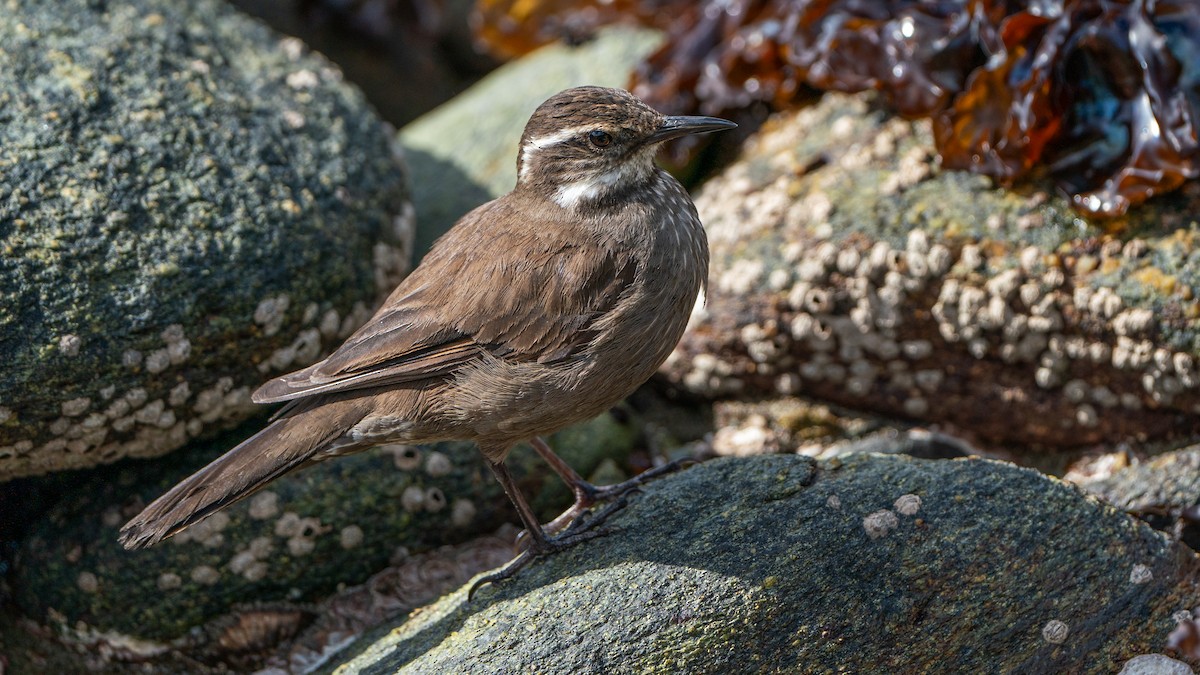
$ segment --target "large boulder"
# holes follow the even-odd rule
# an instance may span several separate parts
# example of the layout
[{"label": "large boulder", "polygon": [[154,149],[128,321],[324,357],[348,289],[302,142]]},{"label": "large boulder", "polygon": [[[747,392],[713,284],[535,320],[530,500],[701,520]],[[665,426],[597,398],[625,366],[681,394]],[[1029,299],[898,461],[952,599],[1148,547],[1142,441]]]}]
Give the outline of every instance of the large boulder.
[{"label": "large boulder", "polygon": [[103,3],[70,1],[9,4],[0,17],[0,318],[0,479],[109,462],[122,457],[159,455],[250,415],[249,391],[272,375],[307,364],[348,334],[408,269],[414,219],[389,131],[330,63],[215,0],[119,0]]},{"label": "large boulder", "polygon": [[1200,183],[1151,202],[1116,222],[1088,222],[1040,183],[1006,190],[975,174],[938,170],[928,121],[904,121],[886,112],[872,95],[826,94],[812,107],[776,116],[744,149],[741,159],[705,184],[696,200],[712,246],[711,286],[706,305],[664,370],[673,383],[709,397],[799,394],[928,423],[939,423],[992,442],[1068,446],[1193,434],[1200,430],[1200,256],[1195,243],[1200,235]]},{"label": "large boulder", "polygon": [[824,462],[796,456],[773,455],[715,460],[656,482],[604,526],[609,533],[537,562],[502,587],[482,588],[470,603],[463,588],[356,646],[337,671],[345,675],[370,672],[813,672],[940,671],[950,664],[961,672],[1115,672],[1131,657],[1164,649],[1177,612],[1196,604],[1198,560],[1189,549],[1069,485],[1027,469],[988,460],[920,460],[899,456],[865,455]]}]

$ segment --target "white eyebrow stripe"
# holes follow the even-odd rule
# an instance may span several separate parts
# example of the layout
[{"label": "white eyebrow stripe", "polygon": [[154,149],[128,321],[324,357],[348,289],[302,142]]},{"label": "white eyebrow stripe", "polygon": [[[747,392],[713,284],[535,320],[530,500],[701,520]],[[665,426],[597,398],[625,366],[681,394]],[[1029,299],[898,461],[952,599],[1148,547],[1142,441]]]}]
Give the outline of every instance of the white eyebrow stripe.
[{"label": "white eyebrow stripe", "polygon": [[563,129],[548,135],[530,139],[521,148],[521,178],[527,174],[531,165],[532,154],[539,150],[571,140],[585,131],[595,127],[590,125],[580,126]]},{"label": "white eyebrow stripe", "polygon": [[594,128],[592,124],[585,126],[580,126],[563,129],[548,135],[530,139],[527,144],[540,149],[564,142],[578,135],[587,130]]}]

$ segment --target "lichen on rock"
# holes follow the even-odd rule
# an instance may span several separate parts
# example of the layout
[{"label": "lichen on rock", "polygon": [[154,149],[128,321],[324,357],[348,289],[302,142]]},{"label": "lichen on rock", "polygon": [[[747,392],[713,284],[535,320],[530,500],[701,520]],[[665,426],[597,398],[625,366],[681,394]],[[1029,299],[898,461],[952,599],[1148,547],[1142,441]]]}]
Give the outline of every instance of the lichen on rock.
[{"label": "lichen on rock", "polygon": [[268,376],[310,363],[365,319],[374,302],[408,271],[413,233],[412,210],[389,132],[331,63],[217,1],[133,0],[100,4],[76,0],[60,3],[7,3],[0,16],[0,326],[0,479],[165,453],[251,415],[249,392]]}]

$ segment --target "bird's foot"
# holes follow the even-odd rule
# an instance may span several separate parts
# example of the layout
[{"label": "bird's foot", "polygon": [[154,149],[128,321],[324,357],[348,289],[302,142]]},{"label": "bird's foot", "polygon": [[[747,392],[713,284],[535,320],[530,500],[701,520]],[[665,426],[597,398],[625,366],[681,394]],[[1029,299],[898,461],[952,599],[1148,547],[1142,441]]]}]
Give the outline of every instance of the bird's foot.
[{"label": "bird's foot", "polygon": [[[543,530],[549,534],[562,533],[589,529],[601,523],[625,505],[625,497],[639,491],[642,486],[658,478],[694,464],[694,460],[679,460],[643,472],[628,480],[617,484],[602,486],[597,486],[581,479],[570,482],[576,498],[573,505],[545,526]],[[596,505],[608,504],[597,512],[592,510]]]},{"label": "bird's foot", "polygon": [[[651,481],[695,463],[691,460],[680,460],[646,471],[624,482],[605,486],[596,486],[584,480],[551,452],[540,439],[536,439],[542,446],[534,445],[571,487],[576,497],[574,504],[552,521],[534,532],[527,528],[518,537],[518,544],[524,546],[524,550],[505,566],[476,580],[468,591],[468,601],[472,599],[477,590],[487,584],[498,584],[511,578],[537,558],[569,548],[583,541],[607,534],[607,530],[599,527],[609,518],[627,505],[627,498]],[[505,484],[506,477],[501,468],[494,466],[501,478],[501,484]],[[531,523],[533,516],[531,510],[527,516]]]},{"label": "bird's foot", "polygon": [[526,540],[525,548],[518,556],[499,569],[481,577],[474,582],[468,591],[468,603],[472,599],[477,590],[484,585],[491,584],[496,585],[511,578],[537,558],[564,550],[582,542],[608,533],[605,529],[593,529],[602,522],[613,512],[624,506],[623,498],[596,513],[596,517],[603,517],[598,521],[592,518],[580,519],[587,522],[586,526],[578,526],[574,523],[556,536],[528,537],[524,530],[518,538],[518,544]]}]

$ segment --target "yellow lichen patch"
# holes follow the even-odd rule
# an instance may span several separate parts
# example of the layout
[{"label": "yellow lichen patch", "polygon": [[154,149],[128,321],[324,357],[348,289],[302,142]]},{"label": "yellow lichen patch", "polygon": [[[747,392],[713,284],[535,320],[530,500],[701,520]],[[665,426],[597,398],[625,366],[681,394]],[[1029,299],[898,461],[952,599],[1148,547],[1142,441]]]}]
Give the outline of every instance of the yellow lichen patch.
[{"label": "yellow lichen patch", "polygon": [[1154,267],[1146,267],[1137,271],[1132,275],[1135,280],[1144,285],[1154,289],[1158,293],[1162,295],[1170,295],[1176,290],[1178,283],[1177,276],[1164,274],[1160,269]]},{"label": "yellow lichen patch", "polygon": [[1079,275],[1086,275],[1098,268],[1099,262],[1096,257],[1089,255],[1081,255],[1076,259],[1074,267],[1074,272]]},{"label": "yellow lichen patch", "polygon": [[1179,228],[1175,230],[1169,238],[1164,241],[1164,244],[1169,242],[1181,248],[1182,250],[1189,251],[1195,250],[1197,244],[1197,240],[1200,235],[1200,230],[1195,229],[1195,223],[1192,228]]}]

